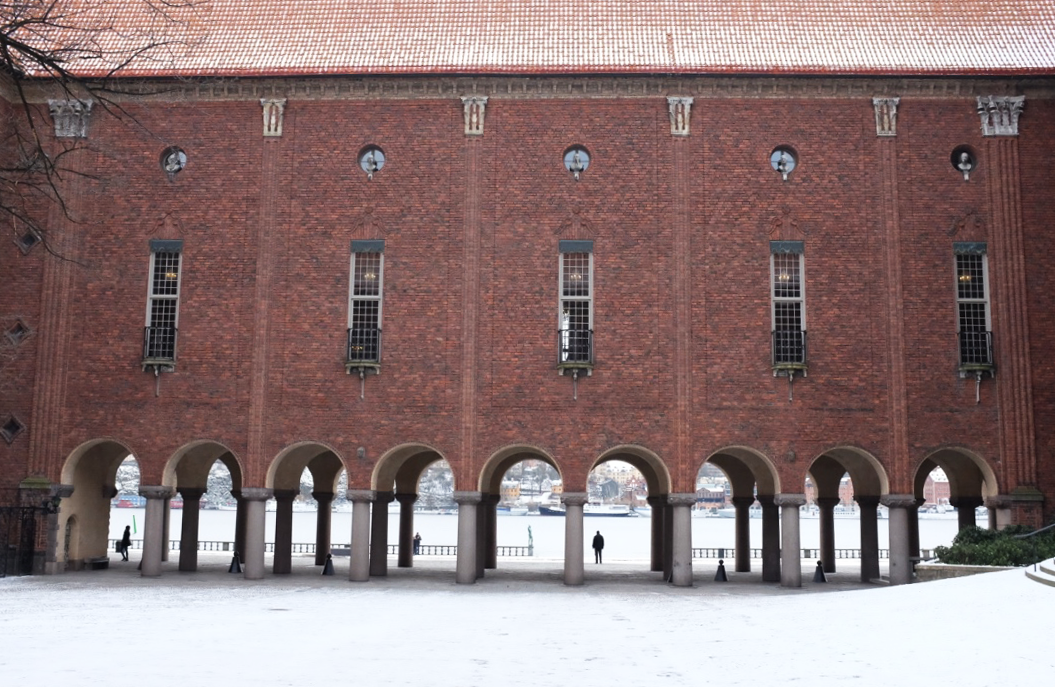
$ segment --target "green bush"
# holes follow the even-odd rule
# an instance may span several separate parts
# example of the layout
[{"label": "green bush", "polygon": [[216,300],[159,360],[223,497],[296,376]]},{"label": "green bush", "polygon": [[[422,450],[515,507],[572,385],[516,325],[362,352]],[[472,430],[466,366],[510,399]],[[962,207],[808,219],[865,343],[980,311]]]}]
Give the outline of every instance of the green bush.
[{"label": "green bush", "polygon": [[1024,539],[1015,537],[1032,531],[1022,526],[1011,526],[1002,530],[996,531],[974,527],[966,528],[958,533],[950,547],[939,546],[934,550],[940,562],[949,564],[1003,566],[1025,566],[1039,560],[1055,557],[1055,530]]}]

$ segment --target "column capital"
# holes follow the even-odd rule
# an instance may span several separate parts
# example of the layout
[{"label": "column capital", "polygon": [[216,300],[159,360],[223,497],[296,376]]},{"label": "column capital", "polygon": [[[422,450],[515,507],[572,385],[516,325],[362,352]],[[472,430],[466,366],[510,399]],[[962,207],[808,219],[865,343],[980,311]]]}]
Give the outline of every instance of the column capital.
[{"label": "column capital", "polygon": [[958,497],[950,498],[949,504],[958,509],[966,508],[969,509],[975,509],[984,503],[983,499],[979,496],[962,496]]},{"label": "column capital", "polygon": [[453,499],[459,506],[464,505],[478,505],[482,500],[482,496],[481,492],[467,491],[453,491]]},{"label": "column capital", "polygon": [[346,499],[354,503],[374,502],[377,494],[372,490],[362,490],[348,489],[346,492]]},{"label": "column capital", "polygon": [[486,504],[497,505],[501,500],[501,494],[486,494],[482,494],[482,502]]},{"label": "column capital", "polygon": [[855,494],[854,499],[858,504],[859,507],[864,508],[874,508],[878,507],[880,500],[880,496],[860,495]]},{"label": "column capital", "polygon": [[696,493],[672,493],[668,495],[668,503],[673,506],[678,507],[690,507],[695,505],[697,501]]},{"label": "column capital", "polygon": [[977,112],[981,117],[982,136],[1019,136],[1018,126],[1020,114],[1024,107],[1025,96],[977,96]]},{"label": "column capital", "polygon": [[248,501],[265,501],[271,498],[274,490],[268,488],[250,487],[241,489],[241,499]]},{"label": "column capital", "polygon": [[764,495],[760,494],[756,496],[756,499],[763,508],[770,508],[776,506],[776,495]]},{"label": "column capital", "polygon": [[375,493],[375,502],[381,504],[386,504],[390,503],[395,500],[395,496],[394,492],[377,490],[373,493]]},{"label": "column capital", "polygon": [[293,501],[299,494],[299,490],[289,489],[275,489],[273,492],[273,497],[278,501]]},{"label": "column capital", "polygon": [[774,496],[774,501],[776,505],[783,508],[794,507],[798,508],[806,504],[806,498],[804,494],[781,493]]},{"label": "column capital", "polygon": [[888,494],[881,497],[880,502],[889,508],[902,508],[904,509],[916,507],[916,500],[914,494]]},{"label": "column capital", "polygon": [[410,505],[414,504],[418,500],[418,495],[414,493],[395,493],[395,500],[401,504],[401,505],[405,504]]},{"label": "column capital", "polygon": [[166,499],[171,498],[174,492],[173,487],[163,486],[147,486],[141,484],[139,488],[139,495],[140,495],[148,499]]},{"label": "column capital", "polygon": [[206,489],[198,487],[177,487],[176,491],[184,501],[199,501],[206,492]]},{"label": "column capital", "polygon": [[653,508],[666,505],[667,501],[667,497],[664,493],[663,495],[648,496],[646,499],[647,503]]},{"label": "column capital", "polygon": [[312,496],[315,500],[319,502],[328,501],[332,501],[335,495],[333,492],[317,491],[313,491]]},{"label": "column capital", "polygon": [[561,502],[567,506],[584,506],[589,500],[587,492],[566,492],[561,495]]},{"label": "column capital", "polygon": [[984,498],[984,505],[988,508],[1003,509],[1012,508],[1013,500],[1010,495],[1002,494],[990,496]]},{"label": "column capital", "polygon": [[841,498],[837,497],[820,497],[815,499],[816,504],[820,507],[829,508],[833,508],[841,503]]},{"label": "column capital", "polygon": [[755,496],[734,496],[731,500],[734,506],[739,507],[749,507],[753,504],[755,500]]}]

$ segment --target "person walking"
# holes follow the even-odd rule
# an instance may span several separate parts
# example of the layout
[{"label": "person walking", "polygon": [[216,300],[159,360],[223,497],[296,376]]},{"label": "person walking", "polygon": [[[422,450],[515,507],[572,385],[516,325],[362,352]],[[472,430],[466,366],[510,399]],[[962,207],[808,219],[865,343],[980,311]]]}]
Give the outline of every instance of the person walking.
[{"label": "person walking", "polygon": [[120,551],[123,561],[128,561],[128,550],[131,545],[131,537],[130,526],[126,526],[120,543]]},{"label": "person walking", "polygon": [[602,551],[604,547],[604,539],[599,530],[597,532],[592,543],[592,547],[595,553],[595,564],[602,564]]},{"label": "person walking", "polygon": [[422,539],[420,533],[416,533],[413,539],[413,554],[418,555],[420,551],[420,547]]}]

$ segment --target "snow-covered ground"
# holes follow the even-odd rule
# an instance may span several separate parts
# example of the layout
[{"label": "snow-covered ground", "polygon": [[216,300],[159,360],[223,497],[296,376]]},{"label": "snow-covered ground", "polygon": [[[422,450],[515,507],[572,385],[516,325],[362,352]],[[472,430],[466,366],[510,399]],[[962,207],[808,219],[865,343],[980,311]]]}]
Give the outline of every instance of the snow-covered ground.
[{"label": "snow-covered ground", "polygon": [[897,685],[1044,685],[1055,679],[1055,589],[1026,579],[1022,569],[899,587],[809,585],[796,591],[765,583],[717,584],[699,575],[694,589],[674,588],[619,565],[588,569],[586,587],[565,588],[555,573],[535,574],[529,564],[511,565],[471,586],[456,586],[449,571],[422,566],[365,583],[351,583],[341,574],[325,578],[303,565],[293,576],[249,582],[215,567],[210,571],[144,580],[127,564],[115,562],[112,570],[54,576],[0,579],[0,685],[219,685],[233,687],[372,685],[537,687],[623,685],[810,685],[892,686]]}]

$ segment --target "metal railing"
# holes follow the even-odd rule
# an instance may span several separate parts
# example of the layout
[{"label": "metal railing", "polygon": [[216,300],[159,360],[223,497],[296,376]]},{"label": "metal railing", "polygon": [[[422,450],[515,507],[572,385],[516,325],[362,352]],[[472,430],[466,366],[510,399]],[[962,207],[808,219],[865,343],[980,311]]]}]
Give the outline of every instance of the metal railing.
[{"label": "metal railing", "polygon": [[559,364],[573,363],[591,364],[594,362],[593,331],[584,329],[558,329],[558,338]]},{"label": "metal railing", "polygon": [[993,365],[992,332],[986,331],[958,331],[960,366]]},{"label": "metal railing", "polygon": [[148,326],[144,328],[143,360],[175,361],[176,355],[177,336],[178,332],[177,327],[166,326]]},{"label": "metal railing", "polygon": [[807,357],[807,332],[803,330],[791,329],[793,330],[772,330],[772,360],[773,366],[788,365],[801,365],[806,363]]},{"label": "metal railing", "polygon": [[[729,548],[693,548],[692,558],[709,559],[735,559],[735,548]],[[835,549],[835,559],[861,559],[861,549]],[[802,548],[801,553],[801,559],[821,559],[821,550],[814,548]],[[759,559],[763,558],[763,548],[752,548],[750,558]],[[879,559],[889,559],[889,549],[878,549]]]},{"label": "metal railing", "polygon": [[380,328],[348,328],[347,333],[347,345],[346,358],[349,363],[361,362],[368,363],[380,363],[382,332]]},{"label": "metal railing", "polygon": [[1033,546],[1033,568],[1035,573],[1040,560],[1038,557],[1036,547],[1036,541],[1035,536],[1046,532],[1055,529],[1055,523],[1027,533],[1018,535],[1014,535],[1014,539],[1030,539]]},{"label": "metal railing", "polygon": [[[457,556],[458,545],[420,545],[417,555],[434,556]],[[236,543],[229,541],[198,541],[198,551],[215,552],[234,552]],[[501,557],[530,557],[534,555],[532,546],[497,546],[497,555]],[[314,554],[316,550],[316,543],[293,543],[290,550],[294,554]],[[351,545],[347,543],[331,544],[331,553],[336,556],[349,555]],[[169,540],[169,551],[179,551],[181,547],[181,540]],[[129,548],[139,550],[143,548],[143,539],[133,539]],[[390,555],[398,555],[398,545],[389,544],[386,551]],[[268,541],[265,545],[265,553],[273,553],[275,544]],[[119,540],[110,539],[108,551],[112,551]]]}]

